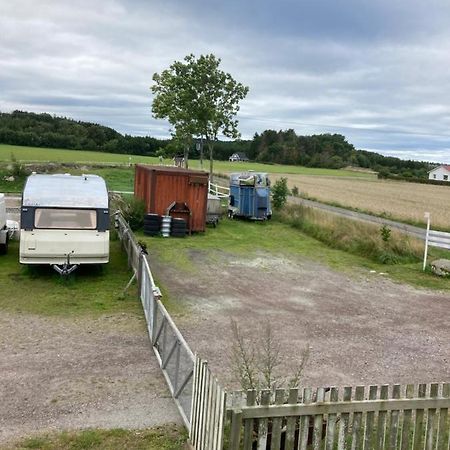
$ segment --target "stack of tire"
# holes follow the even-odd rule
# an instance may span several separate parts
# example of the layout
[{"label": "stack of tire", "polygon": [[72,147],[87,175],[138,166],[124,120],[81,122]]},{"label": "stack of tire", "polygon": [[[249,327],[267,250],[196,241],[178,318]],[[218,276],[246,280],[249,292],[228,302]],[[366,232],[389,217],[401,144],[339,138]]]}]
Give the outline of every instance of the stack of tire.
[{"label": "stack of tire", "polygon": [[185,237],[187,233],[187,225],[186,220],[179,218],[174,218],[172,219],[171,232],[171,236],[176,237]]},{"label": "stack of tire", "polygon": [[161,218],[162,217],[157,214],[147,214],[144,218],[144,234],[147,235],[152,236],[156,236],[160,234],[161,224]]}]

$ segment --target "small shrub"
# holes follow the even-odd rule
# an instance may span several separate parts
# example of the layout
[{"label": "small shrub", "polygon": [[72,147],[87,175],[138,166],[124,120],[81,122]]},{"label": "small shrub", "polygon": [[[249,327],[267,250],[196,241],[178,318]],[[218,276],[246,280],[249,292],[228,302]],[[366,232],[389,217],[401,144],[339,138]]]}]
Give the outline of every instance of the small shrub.
[{"label": "small shrub", "polygon": [[11,153],[11,164],[8,171],[10,175],[16,178],[23,178],[27,176],[28,172],[26,168],[18,161],[13,153]]},{"label": "small shrub", "polygon": [[280,209],[286,204],[288,193],[289,195],[289,190],[287,186],[287,178],[283,177],[275,182],[271,190],[272,196],[273,205],[275,209]]},{"label": "small shrub", "polygon": [[292,195],[296,197],[299,195],[299,190],[297,186],[293,186],[292,190],[291,191]]},{"label": "small shrub", "polygon": [[391,229],[384,224],[383,225],[380,229],[380,234],[383,241],[387,243],[390,240],[391,236]]},{"label": "small shrub", "polygon": [[144,222],[144,218],[146,211],[146,207],[144,201],[135,197],[130,197],[132,198],[122,199],[121,203],[119,206],[122,212],[124,218],[128,223],[133,231],[139,230],[143,228]]}]

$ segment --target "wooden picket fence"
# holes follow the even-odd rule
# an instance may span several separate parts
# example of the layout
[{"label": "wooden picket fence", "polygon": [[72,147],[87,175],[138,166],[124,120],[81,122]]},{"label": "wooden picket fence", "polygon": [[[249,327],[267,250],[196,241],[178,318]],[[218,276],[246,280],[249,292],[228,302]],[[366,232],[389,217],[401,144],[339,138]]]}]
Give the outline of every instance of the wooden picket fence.
[{"label": "wooden picket fence", "polygon": [[206,361],[196,357],[194,372],[194,378],[191,420],[190,439],[190,444],[197,450],[219,450],[223,449],[225,415],[226,411],[226,394],[208,367]]},{"label": "wooden picket fence", "polygon": [[273,392],[265,389],[257,396],[256,391],[247,391],[244,403],[239,406],[237,400],[233,399],[234,406],[230,408],[231,420],[229,449],[288,450],[373,450],[448,450],[450,445],[449,433],[450,423],[450,383],[436,383],[402,386],[396,385],[346,387],[342,389],[332,388],[277,390]]}]

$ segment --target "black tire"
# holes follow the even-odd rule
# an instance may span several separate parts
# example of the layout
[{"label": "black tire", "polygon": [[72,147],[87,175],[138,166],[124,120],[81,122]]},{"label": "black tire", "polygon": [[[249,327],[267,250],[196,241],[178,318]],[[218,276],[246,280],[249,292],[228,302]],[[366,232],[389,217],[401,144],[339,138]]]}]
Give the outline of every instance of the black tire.
[{"label": "black tire", "polygon": [[181,225],[182,224],[178,225],[178,224],[175,226],[172,225],[171,230],[186,230],[187,228],[185,224]]},{"label": "black tire", "polygon": [[160,220],[156,219],[144,219],[144,225],[149,224],[147,225],[158,224],[158,226],[161,222]]},{"label": "black tire", "polygon": [[172,220],[172,226],[186,226],[186,220],[182,219],[180,219],[176,218]]},{"label": "black tire", "polygon": [[0,244],[0,255],[6,255],[8,251],[9,238],[7,235],[6,240],[7,241],[3,244]]},{"label": "black tire", "polygon": [[144,221],[145,219],[152,220],[157,220],[155,219],[160,220],[161,218],[161,216],[157,214],[153,213],[149,213],[144,216]]},{"label": "black tire", "polygon": [[170,234],[173,235],[186,235],[187,233],[187,231],[185,230],[172,230]]}]

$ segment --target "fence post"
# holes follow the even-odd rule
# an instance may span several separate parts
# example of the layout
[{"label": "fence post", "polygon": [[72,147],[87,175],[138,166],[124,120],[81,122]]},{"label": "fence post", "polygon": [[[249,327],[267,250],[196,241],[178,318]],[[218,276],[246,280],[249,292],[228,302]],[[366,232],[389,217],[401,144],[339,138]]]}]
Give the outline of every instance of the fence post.
[{"label": "fence post", "polygon": [[425,213],[425,217],[427,220],[427,225],[425,243],[424,257],[423,266],[423,271],[425,271],[427,259],[428,248],[428,244],[430,227],[430,213],[428,212]]},{"label": "fence post", "polygon": [[232,410],[231,422],[230,437],[230,441],[229,450],[238,450],[240,446],[240,432],[242,421],[242,410]]},{"label": "fence post", "polygon": [[142,278],[143,262],[143,258],[144,256],[142,252],[140,252],[138,257],[138,261],[137,276],[136,274],[137,279],[138,291],[138,295],[141,300],[142,297],[142,284],[143,276]]}]

